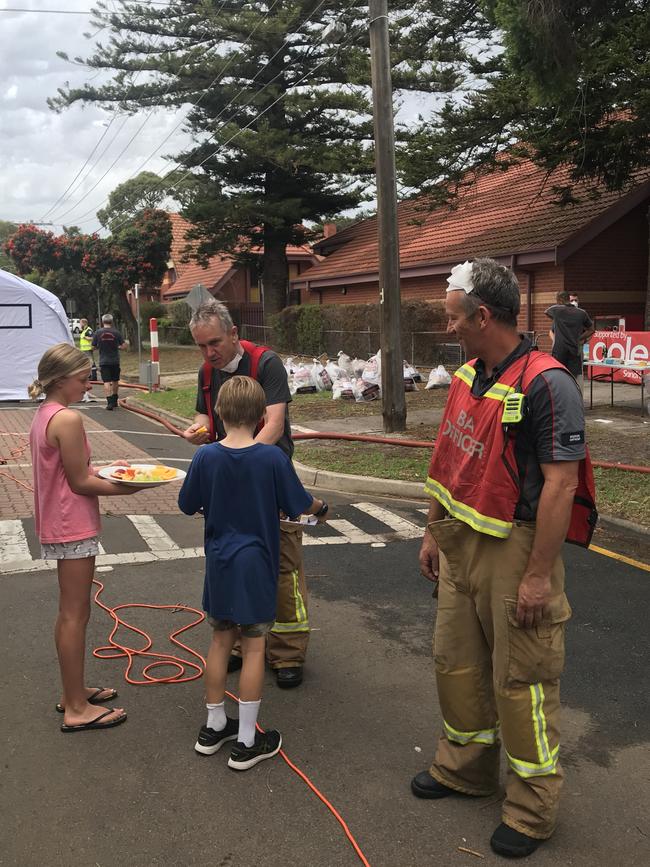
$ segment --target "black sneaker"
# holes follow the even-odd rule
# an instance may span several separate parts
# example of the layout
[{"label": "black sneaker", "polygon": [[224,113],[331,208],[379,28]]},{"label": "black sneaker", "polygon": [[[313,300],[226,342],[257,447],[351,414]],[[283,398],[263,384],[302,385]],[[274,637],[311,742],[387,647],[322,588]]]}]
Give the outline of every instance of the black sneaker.
[{"label": "black sneaker", "polygon": [[256,731],[254,744],[250,748],[238,741],[232,749],[228,764],[230,768],[237,770],[247,770],[263,760],[273,757],[280,751],[282,744],[281,734],[275,730],[269,730],[262,734]]},{"label": "black sneaker", "polygon": [[217,752],[224,743],[228,741],[237,740],[239,720],[227,717],[225,729],[217,731],[204,725],[200,730],[194,748],[197,753],[204,755],[212,755]]}]

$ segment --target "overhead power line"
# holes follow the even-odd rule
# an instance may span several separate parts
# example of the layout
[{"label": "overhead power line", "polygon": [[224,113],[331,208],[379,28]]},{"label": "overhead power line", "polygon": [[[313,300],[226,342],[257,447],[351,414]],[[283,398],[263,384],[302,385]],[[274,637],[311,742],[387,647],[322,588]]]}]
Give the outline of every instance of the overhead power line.
[{"label": "overhead power line", "polygon": [[[43,219],[55,210],[60,203],[70,199],[72,195],[81,185],[81,180],[76,186],[74,191],[72,188],[80,177],[88,163],[120,114],[118,111],[111,119],[99,140],[82,166],[64,192],[48,210],[41,219]],[[127,115],[117,131],[105,149],[98,157],[94,165],[96,166],[106,152],[117,138],[128,121],[129,116]],[[116,160],[94,186],[79,200],[75,206],[67,211],[61,216],[65,216],[75,209],[84,199],[101,181],[116,163]],[[133,86],[142,72],[149,57],[145,56],[131,83]],[[126,146],[118,156],[118,161],[136,137],[132,137]],[[140,128],[140,132],[153,113],[151,111]],[[217,11],[217,14],[224,7],[226,0],[224,0]],[[167,94],[171,86],[171,83],[166,92]],[[157,41],[163,38],[159,35]],[[159,5],[170,5],[168,4],[160,3]],[[70,195],[67,195],[70,190]],[[155,45],[155,39],[153,45]]]},{"label": "overhead power line", "polygon": [[[198,106],[202,100],[217,82],[221,80],[234,59],[232,56],[224,65],[210,84],[205,88],[197,101],[193,104],[188,112],[161,141],[153,151],[126,180],[136,176],[183,124],[187,119],[189,112]],[[118,161],[122,154],[120,154],[114,162],[96,183],[77,203],[74,207],[62,214],[58,215],[58,219],[72,212],[103,179]],[[241,47],[247,44],[255,32],[275,6],[279,0],[274,0],[264,15],[250,32]],[[74,220],[76,224],[90,221],[85,219],[89,214],[94,215],[109,199],[105,199],[97,206],[85,212]],[[251,81],[255,81],[259,75],[288,44],[290,40],[286,39],[282,45],[257,72]],[[218,120],[246,89],[242,87],[238,94],[229,101],[213,120]],[[249,104],[252,99],[272,84],[274,80],[286,70],[288,64],[276,76],[259,89],[243,107]],[[300,26],[305,26],[327,0],[321,0],[306,19],[301,22]],[[168,171],[161,179],[160,184],[181,166],[177,164]],[[152,109],[140,128],[128,144],[127,149],[144,125],[156,110]],[[168,93],[171,86],[171,82],[168,88],[163,97]]]},{"label": "overhead power line", "polygon": [[[248,123],[242,127],[193,168],[195,169],[199,168],[215,156],[236,138],[252,126],[264,115],[285,98],[286,93],[283,93],[271,103],[263,110],[257,113],[255,117]],[[297,87],[308,78],[319,68],[332,59],[333,55],[325,58],[312,69],[295,82],[293,87]],[[169,191],[176,190],[181,183],[188,178],[193,175],[193,170],[188,170],[178,181],[169,188]],[[338,51],[353,39],[356,33],[352,32],[345,41],[338,46]],[[127,223],[129,219],[125,219],[114,227],[112,231],[115,231]],[[232,117],[223,123],[218,132],[232,121]],[[255,95],[265,89],[261,88]],[[214,139],[215,133],[210,138]]]},{"label": "overhead power line", "polygon": [[[97,10],[75,10],[61,9],[39,8],[13,7],[2,7],[0,12],[24,13],[37,14],[53,14],[76,15],[92,16],[97,14]],[[174,3],[160,2],[156,2],[156,0],[149,0],[149,2],[141,5],[150,5],[162,7],[171,7]],[[124,13],[118,12],[114,12],[109,14],[128,14],[126,9]]]},{"label": "overhead power line", "polygon": [[[158,107],[153,107],[136,132],[110,166],[92,187],[84,193],[74,206],[58,216],[59,219],[74,211],[102,181],[122,157],[156,111]],[[224,66],[210,84],[204,90],[197,101],[193,105],[193,109],[197,106],[216,83],[221,80],[232,60],[232,57]],[[250,32],[244,44],[248,42],[254,33],[280,0],[274,0],[260,20]],[[152,156],[158,151],[171,136],[186,120],[187,114],[173,129],[157,147]],[[197,49],[189,52],[188,58],[182,66],[179,72],[189,64],[194,55],[203,49]],[[168,94],[173,84],[173,80],[171,80],[162,98]],[[228,0],[223,0],[216,14],[222,10]],[[92,211],[94,214],[102,205]],[[140,167],[135,174],[139,173]],[[147,61],[145,57],[143,64]],[[82,217],[86,216],[87,211]],[[145,163],[151,158],[150,156]]]}]

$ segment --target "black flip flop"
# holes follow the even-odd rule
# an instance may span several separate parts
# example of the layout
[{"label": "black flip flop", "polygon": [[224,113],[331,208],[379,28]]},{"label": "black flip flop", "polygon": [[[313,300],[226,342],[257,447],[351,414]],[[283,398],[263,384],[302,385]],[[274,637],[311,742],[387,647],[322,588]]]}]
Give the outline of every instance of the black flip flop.
[{"label": "black flip flop", "polygon": [[[118,696],[117,690],[110,688],[102,688],[97,689],[87,700],[91,705],[100,705],[106,702],[114,701]],[[65,709],[61,703],[57,703],[55,707],[56,711],[60,713],[64,713]],[[101,698],[98,697],[105,692],[110,692],[111,695]]]},{"label": "black flip flop", "polygon": [[111,710],[107,710],[88,723],[75,725],[61,725],[61,731],[65,733],[108,728],[114,727],[121,724],[127,720],[127,714],[125,712],[115,719],[101,724],[100,721],[115,712]]}]

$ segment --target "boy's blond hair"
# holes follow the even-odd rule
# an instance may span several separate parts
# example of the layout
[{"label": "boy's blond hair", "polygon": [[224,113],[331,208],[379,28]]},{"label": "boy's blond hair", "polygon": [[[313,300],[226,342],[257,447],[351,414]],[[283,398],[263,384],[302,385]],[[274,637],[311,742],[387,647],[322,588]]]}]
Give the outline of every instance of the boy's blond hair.
[{"label": "boy's blond hair", "polygon": [[247,427],[254,429],[265,414],[266,406],[266,400],[264,391],[258,382],[250,377],[237,375],[227,380],[220,388],[215,410],[224,423],[237,427]]},{"label": "boy's blond hair", "polygon": [[28,388],[28,394],[33,399],[39,398],[41,394],[46,393],[60,380],[91,369],[91,362],[87,356],[75,347],[67,343],[59,343],[48,349],[41,358],[38,365],[38,377]]}]

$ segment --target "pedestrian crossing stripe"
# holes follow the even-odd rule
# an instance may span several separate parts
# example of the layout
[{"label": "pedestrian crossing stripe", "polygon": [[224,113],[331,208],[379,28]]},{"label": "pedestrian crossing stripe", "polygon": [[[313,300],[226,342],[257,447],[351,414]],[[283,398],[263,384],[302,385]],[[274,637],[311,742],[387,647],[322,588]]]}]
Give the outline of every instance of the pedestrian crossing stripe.
[{"label": "pedestrian crossing stripe", "polygon": [[[303,533],[303,545],[308,546],[337,545],[367,545],[374,548],[384,547],[386,543],[400,539],[414,539],[423,537],[424,528],[386,509],[367,502],[360,502],[349,506],[387,526],[386,532],[368,532],[355,525],[352,521],[341,518],[333,518],[325,525],[335,533],[326,535],[318,535],[319,527],[311,528]],[[203,546],[181,548],[151,515],[125,515],[125,519],[129,521],[147,546],[147,550],[125,553],[108,553],[100,544],[100,552],[96,559],[96,567],[108,567],[162,561],[202,558],[204,554]],[[0,520],[0,574],[11,574],[37,572],[56,569],[56,562],[32,558],[22,520]]]}]

